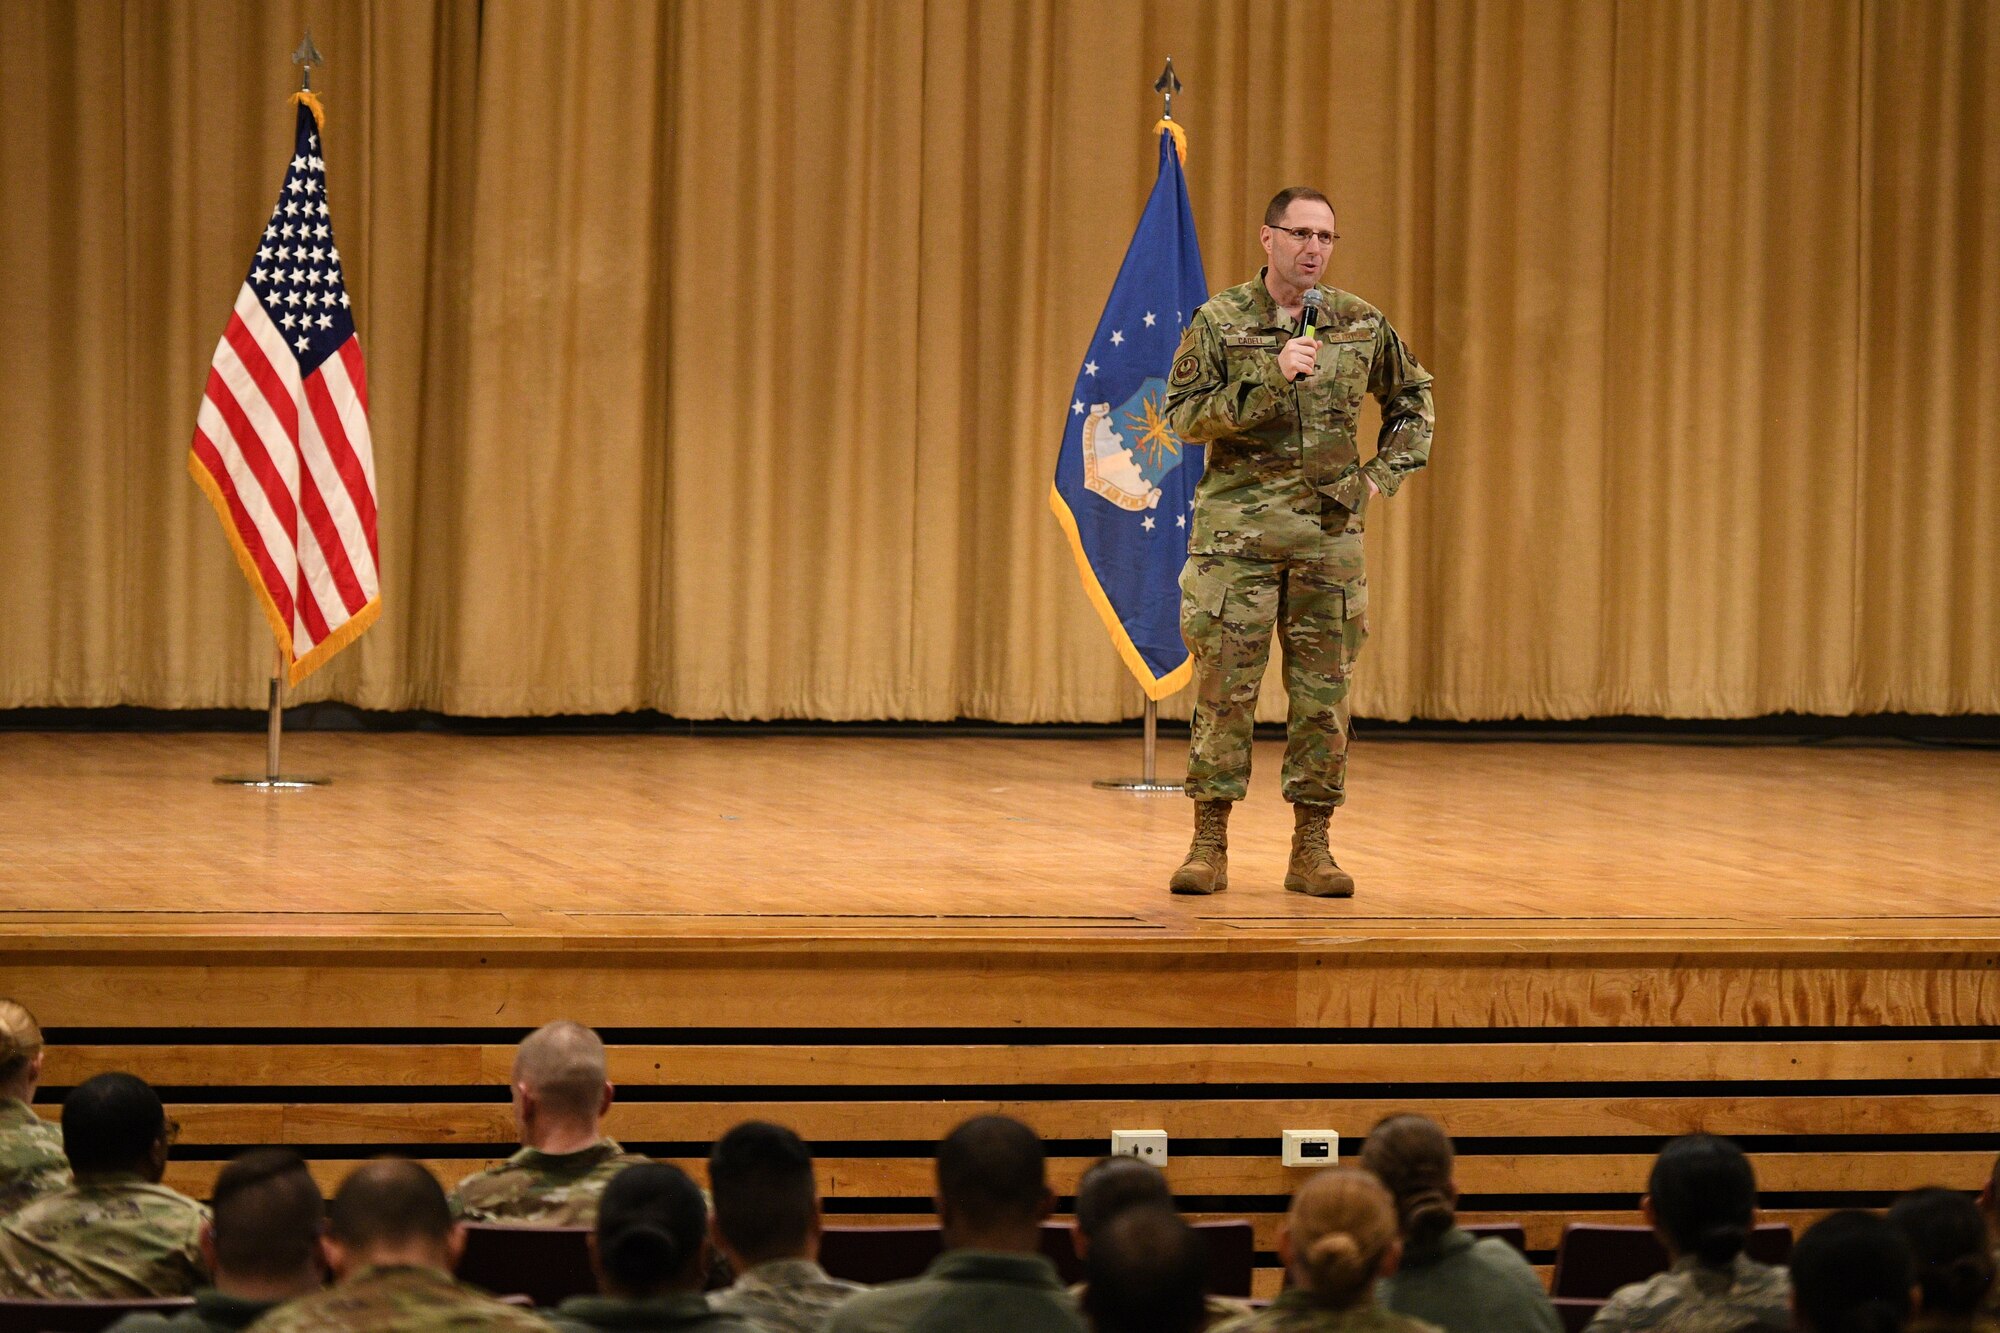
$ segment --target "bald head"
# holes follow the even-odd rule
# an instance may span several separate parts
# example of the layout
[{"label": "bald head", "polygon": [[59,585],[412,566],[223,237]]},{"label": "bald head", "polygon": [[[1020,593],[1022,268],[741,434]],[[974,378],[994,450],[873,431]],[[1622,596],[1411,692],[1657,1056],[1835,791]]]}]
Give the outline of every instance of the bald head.
[{"label": "bald head", "polygon": [[529,1035],[518,1048],[511,1077],[517,1089],[526,1093],[544,1116],[576,1126],[586,1125],[594,1139],[597,1122],[607,1104],[608,1079],[605,1047],[595,1032],[581,1024],[565,1020],[549,1023]]},{"label": "bald head", "polygon": [[365,1266],[400,1265],[431,1267],[449,1273],[455,1268],[463,1243],[463,1231],[452,1219],[447,1198],[435,1177],[423,1165],[400,1158],[379,1158],[360,1165],[346,1177],[328,1207],[324,1248],[330,1269],[342,1279]]}]

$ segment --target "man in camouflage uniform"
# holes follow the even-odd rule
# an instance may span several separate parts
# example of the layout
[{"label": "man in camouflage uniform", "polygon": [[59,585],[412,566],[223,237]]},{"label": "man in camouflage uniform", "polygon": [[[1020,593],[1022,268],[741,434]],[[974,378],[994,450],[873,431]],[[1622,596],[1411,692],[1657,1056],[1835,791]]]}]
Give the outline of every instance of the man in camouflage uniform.
[{"label": "man in camouflage uniform", "polygon": [[[1274,628],[1282,636],[1289,712],[1282,790],[1297,820],[1285,888],[1315,896],[1350,896],[1354,885],[1326,847],[1329,815],[1345,799],[1349,675],[1367,634],[1362,516],[1371,495],[1393,495],[1407,475],[1427,463],[1432,433],[1431,378],[1379,311],[1348,293],[1320,285],[1334,238],[1334,211],[1320,192],[1293,186],[1272,199],[1260,235],[1269,262],[1256,279],[1213,296],[1194,314],[1179,345],[1169,384],[1166,422],[1183,441],[1207,445],[1206,468],[1196,493],[1187,563],[1182,574],[1182,629],[1192,657],[1195,691],[1187,790],[1196,803],[1196,833],[1188,858],[1169,883],[1173,893],[1208,894],[1227,888],[1226,833],[1229,807],[1247,793],[1255,706]],[[1354,426],[1364,392],[1382,404],[1382,429],[1373,459],[1361,462]],[[1302,336],[1306,294],[1317,291],[1322,302],[1314,339]]]},{"label": "man in camouflage uniform", "polygon": [[502,1333],[548,1333],[549,1325],[530,1311],[510,1306],[455,1280],[451,1274],[463,1249],[464,1231],[453,1222],[445,1193],[422,1165],[402,1159],[377,1159],[356,1169],[345,1179],[330,1205],[324,1251],[337,1285],[283,1303],[252,1326],[260,1333],[389,1333],[440,1333],[444,1330],[482,1329]]},{"label": "man in camouflage uniform", "polygon": [[595,1221],[597,1201],[610,1179],[626,1166],[650,1159],[624,1151],[618,1143],[602,1134],[600,1121],[614,1099],[603,1044],[592,1030],[574,1022],[557,1021],[540,1028],[519,1045],[512,1071],[513,1108],[522,1149],[503,1163],[462,1180],[450,1198],[454,1214],[464,1221],[550,1226],[587,1226]]},{"label": "man in camouflage uniform", "polygon": [[708,1296],[714,1310],[741,1316],[771,1333],[818,1333],[832,1308],[866,1288],[828,1275],[817,1261],[822,1222],[811,1154],[795,1132],[779,1125],[751,1122],[736,1126],[717,1141],[711,1153],[709,1175],[714,1205],[712,1234],[737,1276],[732,1286]]},{"label": "man in camouflage uniform", "polygon": [[84,1081],[66,1097],[62,1129],[65,1151],[75,1175],[74,1185],[41,1198],[0,1222],[0,1295],[39,1299],[94,1300],[187,1295],[207,1280],[208,1272],[199,1241],[208,1216],[205,1207],[161,1185],[171,1131],[156,1093],[130,1074],[106,1073]]},{"label": "man in camouflage uniform", "polygon": [[169,1316],[156,1313],[133,1314],[113,1326],[112,1333],[233,1333],[246,1328],[281,1303],[320,1289],[324,1281],[320,1242],[325,1215],[325,1202],[302,1157],[288,1148],[259,1148],[246,1152],[227,1164],[218,1176],[211,1201],[214,1218],[202,1237],[202,1250],[214,1274],[214,1285],[196,1290],[194,1307]]},{"label": "man in camouflage uniform", "polygon": [[9,1215],[37,1197],[60,1190],[71,1183],[71,1173],[62,1149],[60,1130],[33,1111],[31,1103],[40,1080],[43,1063],[43,1041],[39,1027],[26,1008],[9,999],[0,999],[0,1219]]}]

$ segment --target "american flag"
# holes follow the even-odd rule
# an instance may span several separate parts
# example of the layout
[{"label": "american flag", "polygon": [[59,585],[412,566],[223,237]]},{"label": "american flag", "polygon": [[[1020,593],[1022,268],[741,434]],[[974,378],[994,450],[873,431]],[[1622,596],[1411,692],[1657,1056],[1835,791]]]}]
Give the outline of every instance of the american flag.
[{"label": "american flag", "polygon": [[190,452],[189,470],[214,505],[241,566],[256,592],[289,664],[289,682],[298,683],[366,629],[380,613],[376,489],[367,411],[366,373],[330,221],[317,103],[300,94],[293,154],[280,195],[213,358]]}]

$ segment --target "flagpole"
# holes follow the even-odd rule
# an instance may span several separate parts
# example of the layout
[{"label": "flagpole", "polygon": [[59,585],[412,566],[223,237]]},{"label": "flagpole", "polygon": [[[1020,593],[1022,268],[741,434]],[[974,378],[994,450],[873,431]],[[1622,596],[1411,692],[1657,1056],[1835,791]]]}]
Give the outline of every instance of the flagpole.
[{"label": "flagpole", "polygon": [[1157,775],[1157,704],[1149,698],[1145,706],[1142,737],[1143,753],[1142,774],[1139,778],[1100,779],[1093,781],[1093,788],[1123,791],[1139,794],[1183,794],[1185,787],[1179,782],[1161,782]]},{"label": "flagpole", "polygon": [[[283,715],[283,693],[289,662],[285,646],[281,643],[274,645],[273,669],[268,689],[265,773],[261,776],[219,776],[215,780],[218,784],[235,785],[268,790],[303,790],[329,783],[330,779],[281,775],[281,756]],[[311,93],[311,67],[324,61],[314,44],[308,26],[300,46],[291,59],[302,67],[301,92]]]},{"label": "flagpole", "polygon": [[[1136,794],[1183,794],[1185,789],[1181,783],[1160,782],[1157,771],[1157,703],[1149,697],[1144,708],[1142,738],[1142,772],[1139,778],[1100,779],[1093,782],[1093,788],[1130,792]],[[1163,96],[1162,119],[1171,122],[1173,96],[1184,87],[1174,71],[1172,59],[1169,55],[1161,75],[1154,85],[1154,90]]]}]

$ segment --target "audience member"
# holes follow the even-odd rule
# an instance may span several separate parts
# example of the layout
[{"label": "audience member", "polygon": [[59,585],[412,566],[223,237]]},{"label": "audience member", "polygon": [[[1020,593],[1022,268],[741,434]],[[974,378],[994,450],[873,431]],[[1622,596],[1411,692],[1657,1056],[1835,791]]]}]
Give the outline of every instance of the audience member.
[{"label": "audience member", "polygon": [[1917,1190],[1899,1199],[1888,1212],[1888,1220],[1903,1236],[1912,1251],[1921,1297],[1921,1311],[1909,1327],[1929,1333],[2000,1333],[2000,1323],[1982,1311],[1995,1285],[1996,1267],[1985,1220],[1974,1200],[1959,1192],[1936,1187]]},{"label": "audience member", "polygon": [[1378,1280],[1394,1272],[1401,1250],[1393,1199],[1374,1175],[1354,1167],[1332,1167],[1316,1173],[1296,1192],[1275,1245],[1291,1284],[1268,1307],[1221,1325],[1217,1333],[1435,1333],[1432,1326],[1380,1306],[1375,1299]]},{"label": "audience member", "polygon": [[1781,1333],[1791,1326],[1790,1284],[1785,1270],[1758,1263],[1743,1252],[1756,1218],[1756,1189],[1751,1165],[1735,1143],[1699,1133],[1674,1140],[1657,1156],[1641,1211],[1660,1237],[1670,1259],[1669,1271],[1618,1290],[1588,1326],[1591,1333],[1622,1333],[1626,1330],[1658,1330],[1662,1333],[1707,1333],[1711,1330]]},{"label": "audience member", "polygon": [[451,1275],[464,1245],[463,1229],[453,1222],[444,1191],[426,1168],[408,1160],[382,1158],[360,1165],[346,1177],[330,1204],[323,1250],[336,1285],[281,1304],[254,1325],[258,1333],[434,1333],[444,1330],[482,1329],[503,1333],[548,1333],[548,1323],[526,1310],[512,1307],[456,1281]]},{"label": "audience member", "polygon": [[817,1264],[822,1222],[811,1154],[795,1132],[778,1125],[750,1121],[733,1128],[715,1143],[709,1159],[709,1181],[714,1203],[712,1236],[738,1276],[731,1286],[708,1296],[711,1308],[742,1316],[775,1333],[818,1333],[832,1307],[865,1288],[830,1276]]},{"label": "audience member", "polygon": [[1896,1333],[1907,1326],[1915,1306],[1916,1267],[1905,1239],[1894,1225],[1874,1213],[1845,1209],[1828,1215],[1808,1229],[1793,1251],[1791,1262],[1792,1299],[1799,1333]]},{"label": "audience member", "polygon": [[1382,1119],[1368,1134],[1359,1162],[1382,1181],[1394,1199],[1403,1249],[1400,1266],[1380,1284],[1380,1300],[1386,1308],[1435,1325],[1450,1333],[1561,1333],[1561,1322],[1539,1276],[1514,1246],[1492,1237],[1477,1240],[1457,1226],[1452,1144],[1440,1126],[1423,1116],[1404,1114]]},{"label": "audience member", "polygon": [[[1175,1209],[1176,1205],[1164,1174],[1156,1166],[1129,1155],[1104,1157],[1087,1168],[1079,1181],[1073,1242],[1077,1256],[1088,1267],[1096,1240],[1111,1222],[1129,1208],[1152,1205]],[[1205,1326],[1245,1313],[1251,1308],[1245,1301],[1204,1294]],[[1088,1280],[1071,1287],[1071,1295],[1087,1307]],[[1206,1253],[1198,1250],[1197,1258],[1203,1269],[1195,1275],[1205,1279]]]},{"label": "audience member", "polygon": [[602,1193],[591,1250],[601,1294],[566,1299],[550,1319],[561,1333],[590,1333],[594,1330],[701,1330],[705,1333],[748,1333],[756,1327],[734,1314],[712,1310],[701,1292],[708,1269],[708,1214],[700,1188],[677,1167],[650,1161],[621,1170]]},{"label": "audience member", "polygon": [[71,1173],[63,1153],[60,1130],[33,1111],[31,1103],[40,1080],[43,1063],[43,1038],[37,1022],[27,1009],[11,999],[0,999],[0,1219],[8,1216],[35,1198],[58,1191],[71,1183]]},{"label": "audience member", "polygon": [[587,1226],[594,1220],[598,1197],[621,1169],[650,1159],[625,1152],[618,1143],[602,1134],[601,1123],[613,1100],[603,1043],[592,1030],[574,1022],[556,1021],[537,1029],[519,1045],[512,1069],[512,1102],[521,1149],[505,1162],[462,1180],[451,1197],[454,1214],[464,1221],[549,1226]]},{"label": "audience member", "polygon": [[320,1241],[326,1203],[301,1156],[288,1148],[260,1148],[244,1153],[225,1166],[216,1181],[211,1200],[213,1219],[201,1236],[202,1252],[214,1275],[214,1286],[196,1290],[194,1308],[173,1315],[139,1314],[128,1316],[113,1327],[113,1333],[228,1333],[245,1328],[284,1301],[320,1289],[324,1280]]},{"label": "audience member", "polygon": [[1197,1333],[1211,1322],[1205,1295],[1205,1254],[1199,1237],[1170,1204],[1150,1201],[1125,1207],[1097,1227],[1085,1257],[1086,1278],[1081,1305],[1095,1333]]},{"label": "audience member", "polygon": [[0,1222],[0,1295],[31,1298],[93,1300],[187,1295],[209,1277],[199,1240],[209,1215],[205,1207],[161,1184],[172,1131],[158,1096],[145,1082],[130,1074],[108,1073],[91,1077],[70,1092],[63,1105],[62,1138],[75,1183],[36,1200]]},{"label": "audience member", "polygon": [[[2000,1270],[2000,1158],[1996,1158],[1988,1180],[1978,1196],[1978,1205],[1987,1223],[1996,1270]],[[1996,1282],[1984,1305],[1984,1313],[2000,1318],[2000,1282]]]},{"label": "audience member", "polygon": [[961,1330],[965,1333],[1078,1333],[1086,1327],[1075,1304],[1062,1287],[1052,1264],[1039,1253],[1040,1226],[1053,1210],[1042,1143],[1030,1128],[1007,1117],[983,1116],[962,1123],[941,1142],[936,1159],[937,1205],[946,1251],[921,1277],[857,1295],[833,1311],[826,1333],[900,1333],[904,1330]]}]

